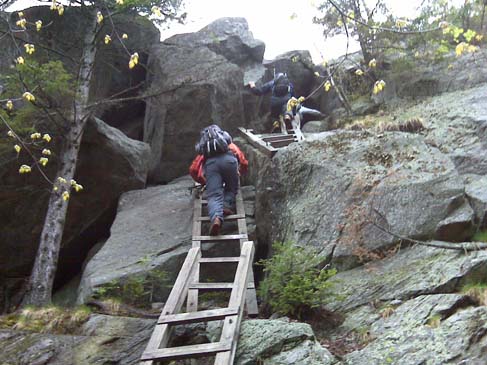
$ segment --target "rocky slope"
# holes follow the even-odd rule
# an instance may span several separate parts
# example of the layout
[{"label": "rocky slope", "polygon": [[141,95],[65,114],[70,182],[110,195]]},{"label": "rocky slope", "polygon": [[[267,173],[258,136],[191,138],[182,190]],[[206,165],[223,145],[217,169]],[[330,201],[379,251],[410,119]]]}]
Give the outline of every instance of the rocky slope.
[{"label": "rocky slope", "polygon": [[[357,101],[352,109],[366,111],[381,109],[380,113],[362,119],[370,125],[421,118],[426,129],[417,133],[387,132],[367,126],[360,131],[341,129],[310,133],[332,127],[318,122],[308,129],[307,140],[281,150],[271,161],[239,139],[250,161],[250,173],[242,181],[250,234],[258,244],[258,256],[271,255],[270,244],[277,239],[316,248],[326,263],[339,269],[324,307],[342,321],[318,323],[319,337],[336,356],[319,343],[309,325],[285,320],[248,320],[243,323],[236,363],[276,365],[361,364],[484,364],[487,356],[486,300],[471,294],[466,288],[486,286],[487,258],[485,251],[468,253],[409,244],[407,238],[452,243],[467,241],[487,224],[487,134],[487,81],[484,71],[470,75],[461,57],[447,73],[443,64],[421,65],[407,73],[389,75],[385,104],[377,104],[379,100]],[[129,290],[130,300],[139,305],[165,301],[171,283],[191,243],[191,181],[185,176],[198,130],[212,120],[234,133],[238,126],[265,128],[268,99],[253,97],[242,85],[249,80],[267,81],[275,70],[289,72],[300,95],[307,95],[316,85],[308,51],[293,51],[263,63],[264,43],[254,39],[244,19],[224,18],[195,33],[176,36],[147,50],[150,89],[156,92],[141,115],[120,114],[120,126],[135,125],[145,142],[133,140],[98,119],[90,124],[85,134],[77,176],[88,189],[72,201],[59,272],[69,269],[76,257],[86,257],[79,285],[74,281],[68,290],[72,302],[84,303],[109,291]],[[93,314],[73,335],[53,335],[7,330],[0,331],[0,346],[5,350],[4,363],[53,364],[137,363],[155,321]],[[45,200],[26,197],[25,191],[37,194],[39,180],[31,179],[20,189],[18,176],[12,172],[17,163],[5,151],[0,168],[1,213],[7,228],[0,231],[2,294],[6,306],[12,305],[34,257]],[[336,95],[323,93],[311,99],[309,106],[326,106],[324,113],[337,108]],[[203,329],[203,341],[211,341],[213,328]],[[447,81],[461,76],[462,84]],[[145,187],[147,182],[168,184]]]}]

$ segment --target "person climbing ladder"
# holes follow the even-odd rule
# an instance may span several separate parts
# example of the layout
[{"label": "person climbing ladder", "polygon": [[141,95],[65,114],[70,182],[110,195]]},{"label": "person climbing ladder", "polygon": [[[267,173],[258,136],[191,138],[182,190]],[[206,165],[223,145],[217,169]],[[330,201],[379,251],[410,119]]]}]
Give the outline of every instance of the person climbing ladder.
[{"label": "person climbing ladder", "polygon": [[190,174],[195,181],[206,186],[208,205],[208,211],[211,223],[210,230],[210,235],[218,235],[224,220],[224,216],[232,214],[235,210],[235,199],[239,186],[239,174],[247,173],[248,163],[242,151],[233,143],[232,138],[228,132],[224,131],[215,123],[203,129],[200,133],[200,138],[195,147],[197,154],[191,165],[189,170]]}]

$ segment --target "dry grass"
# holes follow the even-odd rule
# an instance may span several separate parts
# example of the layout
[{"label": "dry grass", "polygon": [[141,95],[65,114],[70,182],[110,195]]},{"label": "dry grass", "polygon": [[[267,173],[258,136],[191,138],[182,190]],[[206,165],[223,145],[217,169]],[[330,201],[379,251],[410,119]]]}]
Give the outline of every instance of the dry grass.
[{"label": "dry grass", "polygon": [[78,328],[88,319],[91,313],[90,309],[84,306],[73,308],[64,308],[53,306],[41,307],[43,308],[32,307],[28,307],[16,313],[0,317],[0,328],[10,328],[10,329],[27,331],[44,333],[63,334],[70,334],[75,333]]}]

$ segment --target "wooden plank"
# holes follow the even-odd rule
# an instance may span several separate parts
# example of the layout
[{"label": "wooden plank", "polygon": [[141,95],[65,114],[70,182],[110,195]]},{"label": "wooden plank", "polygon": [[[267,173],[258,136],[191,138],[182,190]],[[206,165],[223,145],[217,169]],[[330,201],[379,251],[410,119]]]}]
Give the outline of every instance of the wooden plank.
[{"label": "wooden plank", "polygon": [[[192,236],[197,236],[201,235],[202,222],[200,221],[202,214],[202,200],[201,196],[195,197],[194,199],[193,210],[193,227]],[[188,292],[186,309],[187,307],[187,312],[193,312],[198,310],[198,289],[189,289]],[[198,267],[195,269],[193,277],[191,278],[191,282],[199,282],[199,275],[200,277],[199,268],[199,264]],[[192,243],[192,247],[201,247],[201,241],[193,240]]]},{"label": "wooden plank", "polygon": [[295,142],[297,141],[278,141],[276,142],[271,142],[271,143],[274,148],[279,148],[286,147]]},{"label": "wooden plank", "polygon": [[[225,221],[238,219],[245,218],[245,215],[237,214],[233,214],[235,215],[229,215],[224,217],[224,219]],[[210,217],[201,217],[200,216],[199,221],[210,221]]]},{"label": "wooden plank", "polygon": [[224,319],[226,316],[238,314],[238,308],[222,308],[216,309],[206,310],[188,313],[180,313],[166,316],[158,320],[158,324],[167,324],[176,325],[190,323],[199,322],[203,322],[215,320]]},{"label": "wooden plank", "polygon": [[203,344],[160,349],[147,352],[143,353],[141,360],[153,360],[157,361],[164,360],[174,360],[195,357],[199,357],[210,356],[224,351],[228,352],[232,348],[232,344],[229,342],[219,342]]},{"label": "wooden plank", "polygon": [[[182,306],[188,290],[190,282],[195,270],[198,266],[198,260],[201,256],[201,252],[200,248],[191,248],[188,253],[164,307],[160,317],[161,318],[166,315],[178,313]],[[166,346],[170,333],[168,325],[156,325],[145,351],[152,351]]]},{"label": "wooden plank", "polygon": [[[252,269],[249,276],[249,281],[254,287],[247,290],[246,293],[246,299],[245,303],[247,312],[249,316],[256,316],[259,314],[257,298],[255,289],[254,278],[254,274]],[[241,214],[245,214],[245,209],[242,195],[240,190],[236,198],[236,205],[237,213]],[[238,225],[239,233],[243,234],[247,234],[247,225],[245,219],[241,220],[238,220]],[[247,241],[243,239],[239,241],[241,246]]]},{"label": "wooden plank", "polygon": [[249,274],[252,270],[252,266],[254,251],[254,246],[252,241],[243,243],[241,251],[241,260],[238,265],[235,277],[235,286],[230,296],[229,307],[234,307],[238,306],[240,310],[238,315],[226,317],[223,324],[222,333],[220,341],[221,341],[233,344],[231,350],[218,353],[215,359],[214,365],[232,365],[234,361],[238,338],[241,320],[243,315],[243,307]]},{"label": "wooden plank", "polygon": [[286,140],[294,140],[294,136],[290,134],[286,135],[279,134],[277,135],[266,137],[261,137],[261,139],[265,142],[281,141]]},{"label": "wooden plank", "polygon": [[200,263],[235,263],[239,262],[240,258],[238,257],[206,257],[200,259]]},{"label": "wooden plank", "polygon": [[[232,290],[233,286],[234,286],[234,282],[211,282],[207,283],[192,283],[189,288],[196,288],[200,290]],[[256,287],[254,283],[249,283],[248,285],[248,289],[252,289]]]},{"label": "wooden plank", "polygon": [[232,240],[239,240],[247,237],[247,235],[237,234],[231,234],[229,235],[207,236],[194,236],[193,238],[193,242],[194,240],[199,241],[213,241]]}]

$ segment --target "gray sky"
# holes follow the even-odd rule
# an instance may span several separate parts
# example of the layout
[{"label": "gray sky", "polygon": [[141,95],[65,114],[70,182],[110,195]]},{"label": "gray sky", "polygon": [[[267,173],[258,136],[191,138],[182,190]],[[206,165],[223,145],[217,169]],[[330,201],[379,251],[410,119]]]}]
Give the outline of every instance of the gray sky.
[{"label": "gray sky", "polygon": [[[221,17],[246,17],[254,37],[265,42],[266,46],[265,59],[271,59],[280,54],[292,50],[304,49],[310,51],[315,63],[334,58],[346,52],[346,36],[340,37],[325,42],[322,33],[322,27],[312,23],[312,17],[319,14],[315,6],[323,0],[185,0],[188,14],[188,21],[186,25],[176,25],[163,33],[163,39],[174,34],[192,32],[199,30],[214,20]],[[405,17],[414,16],[414,11],[422,0],[388,0],[389,6],[394,13]],[[356,43],[352,41],[350,51],[355,51],[359,49]]]}]

